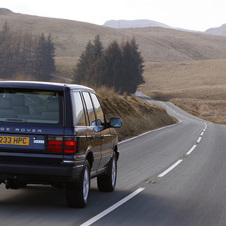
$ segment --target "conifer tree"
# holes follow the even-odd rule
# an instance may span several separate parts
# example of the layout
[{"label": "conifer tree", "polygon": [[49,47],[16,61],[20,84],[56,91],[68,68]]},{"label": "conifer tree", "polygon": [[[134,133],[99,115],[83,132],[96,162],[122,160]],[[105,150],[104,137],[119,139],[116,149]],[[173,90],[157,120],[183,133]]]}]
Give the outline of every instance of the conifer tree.
[{"label": "conifer tree", "polygon": [[84,83],[93,86],[97,86],[104,85],[108,87],[114,87],[116,91],[123,93],[125,91],[129,94],[134,93],[139,85],[144,82],[142,75],[144,69],[143,63],[144,61],[138,49],[139,48],[134,37],[130,42],[128,41],[120,46],[115,40],[104,50],[102,43],[99,36],[96,36],[93,42],[89,41],[84,52],[82,53],[78,62],[74,70],[74,83]]},{"label": "conifer tree", "polygon": [[123,61],[124,71],[125,75],[123,76],[127,79],[123,82],[123,86],[124,90],[125,91],[129,94],[134,93],[139,85],[143,83],[144,81],[142,75],[144,69],[143,63],[144,61],[138,49],[138,46],[135,39],[134,37],[130,42],[126,42],[123,47]]},{"label": "conifer tree", "polygon": [[52,43],[50,35],[47,40],[44,34],[42,34],[38,40],[35,57],[35,76],[40,80],[47,80],[51,73],[55,71],[54,54],[54,46]]},{"label": "conifer tree", "polygon": [[6,78],[11,77],[11,76],[13,72],[13,65],[12,67],[13,59],[13,49],[12,51],[13,45],[12,34],[8,25],[6,21],[2,28],[2,30],[0,33],[0,66],[1,64],[0,71],[0,75],[2,78]]},{"label": "conifer tree", "polygon": [[93,42],[93,46],[94,50],[95,59],[97,59],[103,56],[104,52],[104,48],[102,43],[100,39],[100,35],[98,35],[94,38]]},{"label": "conifer tree", "polygon": [[86,47],[84,52],[82,53],[78,62],[75,67],[73,72],[74,78],[74,82],[77,83],[90,83],[92,79],[93,81],[93,76],[95,73],[95,68],[98,60],[103,56],[104,50],[103,45],[100,39],[100,37],[98,34],[93,41],[94,42],[89,41]]},{"label": "conifer tree", "polygon": [[47,80],[49,74],[55,71],[54,53],[55,51],[54,44],[51,39],[50,34],[47,39],[45,37],[43,33],[39,38],[35,37],[30,34],[24,34],[19,31],[11,31],[6,21],[0,32],[0,78],[10,78],[15,75],[20,74],[34,76],[41,80]]},{"label": "conifer tree", "polygon": [[46,53],[47,61],[48,69],[48,73],[49,75],[54,72],[55,72],[56,68],[55,67],[55,59],[54,61],[55,53],[55,47],[53,42],[52,41],[51,35],[49,33],[49,35],[46,42]]},{"label": "conifer tree", "polygon": [[102,74],[102,85],[105,85],[109,87],[113,87],[118,91],[119,91],[123,88],[122,85],[121,81],[122,81],[124,73],[123,72],[123,66],[121,49],[116,41],[113,41],[108,47],[105,52],[103,63],[104,61],[104,63],[102,67],[98,72],[98,73]]}]

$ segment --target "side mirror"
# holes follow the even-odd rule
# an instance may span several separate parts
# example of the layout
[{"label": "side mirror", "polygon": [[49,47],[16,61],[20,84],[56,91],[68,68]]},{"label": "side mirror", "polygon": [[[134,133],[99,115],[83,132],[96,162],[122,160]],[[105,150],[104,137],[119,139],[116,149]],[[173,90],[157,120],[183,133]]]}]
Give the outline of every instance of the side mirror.
[{"label": "side mirror", "polygon": [[116,128],[120,128],[122,125],[122,120],[119,118],[110,118],[110,122],[109,123],[110,127]]}]

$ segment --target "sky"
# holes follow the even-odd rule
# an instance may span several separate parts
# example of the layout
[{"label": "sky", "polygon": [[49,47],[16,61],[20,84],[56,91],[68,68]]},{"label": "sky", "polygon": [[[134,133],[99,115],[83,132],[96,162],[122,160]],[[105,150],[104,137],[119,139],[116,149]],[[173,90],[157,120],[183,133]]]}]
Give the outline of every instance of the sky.
[{"label": "sky", "polygon": [[118,20],[123,19],[128,20],[143,19],[147,19],[163,23],[173,27],[200,31],[204,31],[212,27],[218,27],[226,23],[226,0],[110,0],[50,0],[40,0],[36,1],[28,0],[0,0],[0,8],[6,8],[16,13],[19,13],[33,15],[56,18],[68,19],[78,21],[87,22],[95,24],[102,25],[108,20]]}]

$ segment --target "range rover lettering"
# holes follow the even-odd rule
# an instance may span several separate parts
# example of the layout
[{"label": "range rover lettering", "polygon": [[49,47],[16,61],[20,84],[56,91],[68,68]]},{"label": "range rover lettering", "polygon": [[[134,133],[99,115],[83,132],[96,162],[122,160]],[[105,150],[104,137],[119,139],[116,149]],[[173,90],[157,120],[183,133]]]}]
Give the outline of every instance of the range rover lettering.
[{"label": "range rover lettering", "polygon": [[51,185],[55,187],[64,189],[67,203],[69,207],[86,207],[90,189],[90,178],[97,177],[98,190],[110,192],[115,189],[117,173],[117,162],[119,157],[118,146],[118,138],[115,129],[121,127],[121,119],[117,118],[112,118],[107,122],[99,101],[94,90],[85,86],[53,83],[31,82],[0,82],[0,183],[4,183],[7,189],[15,189],[23,187],[29,184],[36,184]]}]

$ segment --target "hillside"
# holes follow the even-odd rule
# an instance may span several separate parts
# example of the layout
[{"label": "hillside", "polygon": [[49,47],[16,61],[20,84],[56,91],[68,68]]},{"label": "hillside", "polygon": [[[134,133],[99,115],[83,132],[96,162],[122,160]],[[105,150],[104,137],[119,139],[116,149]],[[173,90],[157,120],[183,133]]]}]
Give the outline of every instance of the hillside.
[{"label": "hillside", "polygon": [[88,41],[93,39],[98,33],[100,36],[105,46],[110,42],[114,40],[120,42],[130,40],[133,36],[136,38],[143,56],[146,61],[160,62],[187,61],[211,59],[219,59],[226,58],[226,37],[219,37],[203,34],[179,31],[165,28],[141,28],[119,29],[115,29],[102,26],[69,20],[61,19],[57,19],[42,17],[11,13],[0,13],[0,26],[1,28],[6,21],[12,30],[18,30],[35,34],[45,33],[47,35],[51,32],[52,38],[56,45],[56,57],[79,57],[81,53],[84,49]]},{"label": "hillside", "polygon": [[155,98],[173,102],[187,111],[197,116],[213,122],[222,123],[226,123],[226,73],[226,58],[221,60],[211,60],[187,62],[173,62],[157,63],[147,62],[145,66],[145,71],[144,75],[145,83],[139,89]]},{"label": "hillside", "polygon": [[102,106],[106,114],[108,121],[112,117],[121,117],[123,124],[122,128],[118,129],[117,130],[119,136],[119,140],[122,140],[131,137],[135,136],[144,132],[162,127],[176,123],[177,121],[176,119],[168,115],[165,109],[159,106],[148,103],[148,102],[134,96],[128,97],[119,96],[114,93],[108,90],[103,90],[98,89],[97,92],[100,98]]},{"label": "hillside", "polygon": [[146,20],[144,19],[142,20],[110,20],[105,22],[103,26],[119,29],[124,28],[136,28],[153,27],[158,27],[169,28],[171,27],[167,25],[162,23],[150,20]]},{"label": "hillside", "polygon": [[211,28],[206,31],[207,34],[215,35],[222,36],[226,36],[226,24],[223,24],[222,26],[214,28]]}]

